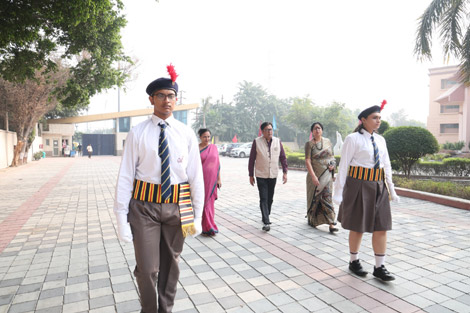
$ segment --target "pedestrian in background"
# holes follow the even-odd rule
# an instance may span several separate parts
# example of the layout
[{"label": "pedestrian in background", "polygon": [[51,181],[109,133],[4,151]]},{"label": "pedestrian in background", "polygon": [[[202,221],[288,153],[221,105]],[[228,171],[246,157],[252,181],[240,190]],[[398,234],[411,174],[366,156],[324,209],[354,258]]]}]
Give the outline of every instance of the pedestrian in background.
[{"label": "pedestrian in background", "polygon": [[349,237],[350,260],[349,269],[358,276],[366,276],[368,272],[363,269],[358,257],[361,243],[364,232],[372,233],[372,245],[375,256],[375,264],[373,275],[385,281],[390,281],[395,279],[384,266],[387,240],[387,231],[392,230],[392,219],[390,205],[390,199],[399,200],[394,188],[390,161],[385,139],[375,132],[379,129],[381,122],[381,111],[386,102],[384,99],[381,107],[377,106],[370,107],[361,112],[358,116],[360,123],[353,133],[347,136],[343,144],[338,174],[336,181],[333,199],[335,203],[340,204],[338,218],[344,228],[350,230]]},{"label": "pedestrian in background", "polygon": [[87,148],[88,156],[90,159],[92,154],[93,153],[93,149],[91,145],[92,144],[88,144]]},{"label": "pedestrian in background", "polygon": [[322,137],[323,130],[323,126],[320,122],[316,122],[311,125],[312,139],[305,144],[305,162],[307,170],[306,184],[307,188],[307,212],[308,224],[314,227],[324,224],[328,224],[330,233],[339,231],[335,226],[335,213],[332,198],[332,188],[335,166],[336,164],[330,139]]},{"label": "pedestrian in background", "polygon": [[219,232],[214,220],[215,214],[215,209],[214,204],[217,199],[217,189],[220,189],[222,185],[220,173],[220,164],[218,150],[216,145],[210,143],[211,137],[211,133],[209,129],[200,129],[198,132],[200,138],[200,142],[199,146],[204,180],[205,193],[204,206],[202,218],[202,235],[209,236],[214,236]]},{"label": "pedestrian in background", "polygon": [[269,122],[263,122],[260,127],[263,135],[254,140],[251,149],[248,167],[250,184],[254,187],[256,176],[256,181],[258,188],[260,200],[260,207],[263,225],[262,230],[266,231],[270,231],[270,215],[278,172],[279,162],[281,163],[283,171],[283,184],[287,183],[287,171],[288,173],[287,161],[283,147],[279,138],[273,136],[273,125]]}]

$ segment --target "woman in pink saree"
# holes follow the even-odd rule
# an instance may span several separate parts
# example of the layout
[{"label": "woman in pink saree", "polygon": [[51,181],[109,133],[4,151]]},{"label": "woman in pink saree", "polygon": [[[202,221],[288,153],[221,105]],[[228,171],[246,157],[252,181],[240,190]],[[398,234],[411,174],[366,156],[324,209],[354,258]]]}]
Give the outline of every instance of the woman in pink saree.
[{"label": "woman in pink saree", "polygon": [[218,233],[218,229],[214,221],[215,212],[214,203],[217,198],[217,188],[221,189],[220,166],[219,157],[217,148],[214,144],[210,144],[211,134],[209,129],[200,129],[198,132],[201,142],[199,145],[201,159],[203,171],[205,191],[205,197],[202,221],[202,235],[209,236],[214,236]]}]

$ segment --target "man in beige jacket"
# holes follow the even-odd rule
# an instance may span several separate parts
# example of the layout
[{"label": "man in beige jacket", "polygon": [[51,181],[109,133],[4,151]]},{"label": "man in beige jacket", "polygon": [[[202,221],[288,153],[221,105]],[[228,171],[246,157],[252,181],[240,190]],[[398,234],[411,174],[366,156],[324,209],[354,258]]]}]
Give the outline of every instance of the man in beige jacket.
[{"label": "man in beige jacket", "polygon": [[283,183],[287,183],[287,170],[288,172],[287,162],[283,146],[279,138],[273,136],[273,126],[270,122],[265,122],[261,125],[262,135],[254,140],[252,145],[248,167],[249,173],[250,183],[253,187],[255,183],[255,176],[259,192],[260,200],[260,207],[263,225],[262,230],[269,231],[271,223],[269,217],[271,210],[280,161],[283,169]]}]

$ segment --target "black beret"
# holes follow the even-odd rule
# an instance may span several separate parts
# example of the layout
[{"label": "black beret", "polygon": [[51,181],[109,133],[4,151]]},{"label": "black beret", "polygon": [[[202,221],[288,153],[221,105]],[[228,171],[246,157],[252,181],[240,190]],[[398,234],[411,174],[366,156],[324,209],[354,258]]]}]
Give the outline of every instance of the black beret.
[{"label": "black beret", "polygon": [[366,118],[371,114],[376,112],[380,113],[381,111],[381,107],[376,105],[374,105],[364,110],[358,115],[358,119],[361,120],[361,118]]},{"label": "black beret", "polygon": [[178,84],[170,79],[168,78],[158,78],[150,83],[147,87],[146,89],[146,93],[151,96],[155,91],[165,89],[174,90],[177,95],[178,91]]}]

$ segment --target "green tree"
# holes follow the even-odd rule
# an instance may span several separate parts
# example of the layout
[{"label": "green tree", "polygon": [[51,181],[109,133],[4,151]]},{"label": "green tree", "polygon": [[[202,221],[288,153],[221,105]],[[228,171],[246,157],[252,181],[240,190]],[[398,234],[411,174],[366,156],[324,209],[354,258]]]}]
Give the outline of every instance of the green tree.
[{"label": "green tree", "polygon": [[209,110],[212,105],[211,101],[211,97],[210,96],[201,100],[202,105],[201,110],[198,114],[202,114],[202,118],[203,122],[202,128],[206,128],[206,116],[209,111]]},{"label": "green tree", "polygon": [[387,121],[383,120],[381,122],[381,126],[379,127],[378,132],[379,134],[383,134],[390,128],[390,124]]},{"label": "green tree", "polygon": [[204,123],[203,114],[199,113],[196,117],[196,119],[193,125],[193,129],[197,132],[201,128],[209,128],[213,136],[217,136],[220,141],[230,141],[235,134],[237,129],[236,124],[237,109],[233,106],[229,104],[217,102],[211,106],[208,110],[206,114],[205,123],[206,121],[206,127],[204,127]]},{"label": "green tree", "polygon": [[343,138],[345,138],[357,124],[357,117],[351,110],[346,108],[344,103],[333,102],[325,107],[321,108],[320,121],[324,127],[323,136],[330,139],[333,145],[337,144],[336,143],[336,131],[340,132]]},{"label": "green tree", "polygon": [[315,121],[320,121],[321,114],[319,108],[315,106],[314,102],[307,96],[302,98],[296,97],[291,99],[292,103],[290,107],[287,115],[286,120],[295,132],[295,137],[299,146],[308,140],[311,124]]},{"label": "green tree", "polygon": [[433,0],[419,19],[416,41],[414,52],[416,56],[421,59],[429,59],[433,58],[431,53],[433,32],[438,26],[440,30],[439,36],[444,50],[445,57],[454,56],[461,61],[459,75],[462,82],[470,84],[470,30],[468,20],[469,13],[468,9],[470,1],[458,0]]},{"label": "green tree", "polygon": [[[26,94],[37,92],[37,88],[31,84],[35,82],[47,95],[40,94],[39,100],[33,97],[26,101],[5,95],[2,101],[8,98],[9,102],[0,107],[1,113],[8,112],[13,108],[17,111],[11,113],[11,122],[19,129],[17,146],[24,150],[33,125],[45,114],[60,105],[58,110],[64,112],[74,111],[87,107],[92,96],[107,88],[123,85],[127,73],[118,66],[131,61],[122,51],[120,30],[127,22],[121,12],[123,5],[121,0],[70,1],[27,0],[25,1],[4,1],[0,7],[0,69],[0,76],[4,82],[15,84],[14,90],[21,91],[21,83]],[[65,82],[53,78],[56,72],[67,75]],[[23,115],[25,111],[34,113],[26,116],[30,119],[25,121]],[[15,150],[15,160],[19,151]],[[24,88],[32,88],[31,92]]]},{"label": "green tree", "polygon": [[430,154],[438,152],[439,146],[435,137],[427,130],[425,128],[409,126],[403,126],[399,127],[394,127],[385,132],[383,136],[386,140],[389,154],[392,161],[397,161],[407,177],[409,178],[412,166],[422,157],[427,154]]},{"label": "green tree", "polygon": [[[34,79],[27,79],[22,83],[9,82],[0,77],[0,102],[4,110],[9,113],[9,129],[17,133],[17,141],[11,166],[22,164],[24,160],[19,158],[21,153],[27,153],[31,142],[29,139],[34,129],[36,124],[44,114],[55,107],[57,103],[57,98],[53,92],[55,87],[65,85],[68,75],[68,71],[64,69],[60,68],[47,74],[38,71]],[[53,84],[47,82],[53,80]]]},{"label": "green tree", "polygon": [[245,81],[239,84],[239,89],[234,98],[235,105],[238,111],[235,117],[237,124],[237,135],[240,141],[251,141],[258,135],[259,122],[269,121],[272,122],[272,116],[275,112],[275,108],[272,102],[273,99],[269,96],[267,92],[261,85]]},{"label": "green tree", "polygon": [[409,120],[408,116],[403,108],[398,111],[393,113],[391,113],[390,117],[391,123],[393,127],[404,126],[412,126],[423,127],[423,129],[426,125],[422,122],[410,119]]}]

